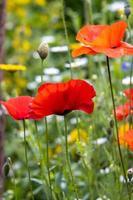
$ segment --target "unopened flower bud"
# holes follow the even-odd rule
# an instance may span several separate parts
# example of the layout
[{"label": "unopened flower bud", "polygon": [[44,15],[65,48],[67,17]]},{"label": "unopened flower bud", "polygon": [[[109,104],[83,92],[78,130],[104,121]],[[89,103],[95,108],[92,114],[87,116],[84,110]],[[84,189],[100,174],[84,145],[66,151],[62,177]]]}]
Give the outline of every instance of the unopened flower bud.
[{"label": "unopened flower bud", "polygon": [[125,14],[127,18],[128,18],[131,13],[131,9],[129,5],[127,5],[126,7],[125,5],[124,12]]},{"label": "unopened flower bud", "polygon": [[10,167],[8,163],[6,162],[3,167],[3,172],[4,176],[6,176],[7,177],[9,173],[10,169]]},{"label": "unopened flower bud", "polygon": [[49,50],[48,45],[46,42],[42,42],[39,46],[37,51],[41,59],[44,60],[48,55],[48,48]]},{"label": "unopened flower bud", "polygon": [[110,124],[110,128],[113,128],[114,126],[114,120],[112,118],[109,123]]},{"label": "unopened flower bud", "polygon": [[131,180],[133,176],[133,168],[129,168],[131,169],[128,169],[127,174],[130,181],[131,181]]}]

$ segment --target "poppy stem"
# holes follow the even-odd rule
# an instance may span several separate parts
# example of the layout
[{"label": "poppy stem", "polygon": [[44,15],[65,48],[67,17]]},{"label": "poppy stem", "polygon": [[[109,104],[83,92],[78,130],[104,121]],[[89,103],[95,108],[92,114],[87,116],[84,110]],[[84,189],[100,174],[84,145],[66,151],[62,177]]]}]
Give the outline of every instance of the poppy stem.
[{"label": "poppy stem", "polygon": [[19,199],[17,197],[17,192],[16,183],[16,179],[13,167],[13,165],[12,161],[10,157],[8,157],[7,161],[8,159],[8,163],[10,167],[10,168],[12,171],[13,178],[14,186],[15,200]]},{"label": "poppy stem", "polygon": [[[129,128],[130,130],[133,126],[132,112],[132,108],[131,105],[132,107],[131,98],[131,93],[132,83],[133,69],[133,57],[131,58],[131,62],[130,77],[130,88],[129,86],[130,90],[130,94],[129,92],[130,100],[130,113],[131,119],[129,123]],[[130,41],[133,42],[132,39],[132,30],[130,24],[128,16],[129,17],[128,15],[127,20],[128,28]]]},{"label": "poppy stem", "polygon": [[122,167],[123,171],[123,173],[126,183],[128,194],[129,195],[129,199],[130,199],[130,195],[128,187],[127,176],[126,178],[126,173],[123,160],[122,153],[121,151],[119,138],[118,127],[116,115],[116,109],[114,97],[112,82],[110,69],[109,58],[110,57],[106,56],[107,67],[108,71],[108,75],[110,87],[112,101],[114,114],[115,127],[116,131],[117,141],[118,150],[119,154]]},{"label": "poppy stem", "polygon": [[67,120],[65,115],[64,118],[65,132],[64,130],[65,134],[65,149],[66,153],[65,151],[66,155],[66,163],[68,167],[70,173],[71,179],[75,193],[76,197],[77,200],[79,199],[77,189],[75,184],[73,175],[71,167],[69,155],[68,148],[68,141],[67,136],[68,132],[67,127]]},{"label": "poppy stem", "polygon": [[50,171],[49,158],[49,144],[48,139],[49,141],[48,132],[48,127],[47,123],[47,119],[45,116],[44,121],[45,119],[45,123],[46,137],[46,160],[47,164],[46,162],[47,165],[48,179],[50,190],[51,196],[52,198],[52,187],[50,175]]},{"label": "poppy stem", "polygon": [[130,95],[129,93],[130,99],[129,98],[130,102],[130,115],[131,119],[129,123],[129,127],[130,129],[133,128],[133,124],[132,113],[132,99],[131,94],[132,96],[131,91],[132,87],[132,83],[133,69],[133,56],[131,62],[130,76]]},{"label": "poppy stem", "polygon": [[35,127],[35,128],[37,136],[37,143],[40,155],[40,163],[41,167],[40,165],[41,169],[41,176],[43,180],[43,177],[45,181],[44,183],[44,189],[46,196],[47,200],[49,200],[48,194],[47,193],[47,189],[45,189],[45,182],[46,182],[47,187],[49,187],[47,179],[44,174],[44,171],[43,170],[45,165],[44,164],[45,162],[43,158],[42,149],[39,138],[39,134],[37,125],[37,121],[36,120],[34,121]]},{"label": "poppy stem", "polygon": [[78,139],[80,142],[81,137],[80,139],[80,135],[79,124],[78,115],[78,110],[76,113],[76,123],[78,135]]},{"label": "poppy stem", "polygon": [[27,169],[29,182],[30,184],[31,196],[32,200],[34,200],[34,197],[32,187],[31,179],[30,170],[28,162],[28,157],[27,150],[27,146],[26,135],[26,131],[25,120],[23,120],[23,126],[24,134],[24,138],[25,152],[25,156]]},{"label": "poppy stem", "polygon": [[68,32],[65,19],[64,6],[65,8],[64,0],[61,0],[62,4],[62,18],[64,29],[66,40],[67,45],[68,49],[68,58],[70,67],[70,71],[71,79],[73,78],[72,67],[71,62],[72,62],[70,50],[69,45],[70,47],[69,43],[70,45],[68,34]]},{"label": "poppy stem", "polygon": [[44,59],[41,59],[41,71],[42,69],[41,78],[41,83],[43,83],[43,63]]}]

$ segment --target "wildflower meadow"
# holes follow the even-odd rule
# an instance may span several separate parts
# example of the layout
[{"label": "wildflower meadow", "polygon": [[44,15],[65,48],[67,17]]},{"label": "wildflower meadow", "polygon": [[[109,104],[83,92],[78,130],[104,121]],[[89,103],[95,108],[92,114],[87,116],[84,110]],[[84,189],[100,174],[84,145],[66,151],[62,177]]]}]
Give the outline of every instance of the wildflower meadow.
[{"label": "wildflower meadow", "polygon": [[67,0],[1,0],[0,3],[0,200],[133,200],[133,0],[79,0],[75,1]]}]

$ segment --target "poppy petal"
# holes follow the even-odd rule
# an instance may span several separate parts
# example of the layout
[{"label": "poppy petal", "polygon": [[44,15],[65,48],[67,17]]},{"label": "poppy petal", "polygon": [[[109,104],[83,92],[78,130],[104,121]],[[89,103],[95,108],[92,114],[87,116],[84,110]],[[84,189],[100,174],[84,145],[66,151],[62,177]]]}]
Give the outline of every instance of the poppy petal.
[{"label": "poppy petal", "polygon": [[[63,115],[73,110],[82,110],[90,114],[93,110],[93,104],[92,99],[96,94],[96,93],[92,85],[82,80],[71,80],[65,83],[53,83],[45,84],[41,85],[39,89],[38,88],[38,93],[34,98],[31,104],[31,113],[39,118],[41,118],[52,114]],[[86,106],[90,107],[92,108],[86,108],[88,107]]]},{"label": "poppy petal", "polygon": [[124,103],[126,104],[121,105],[116,108],[116,117],[118,121],[120,121],[124,119],[129,115],[130,111],[130,103],[128,102]]},{"label": "poppy petal", "polygon": [[97,36],[99,36],[100,33],[107,27],[109,26],[107,25],[85,25],[85,26],[81,28],[79,32],[77,33],[76,40],[80,41],[81,43],[88,44],[94,40],[95,40]]},{"label": "poppy petal", "polygon": [[125,21],[119,21],[117,22],[116,22],[104,29],[98,37],[92,42],[91,46],[97,47],[110,48],[115,48],[120,46],[120,42],[122,39],[124,35],[126,27],[127,27],[127,25]]},{"label": "poppy petal", "polygon": [[75,58],[76,57],[84,54],[93,55],[97,54],[95,51],[88,47],[82,46],[81,47],[76,49],[72,51],[72,57]]},{"label": "poppy petal", "polygon": [[133,100],[133,88],[129,89],[127,89],[122,92],[125,94],[126,98],[127,97],[132,100]]},{"label": "poppy petal", "polygon": [[124,50],[124,54],[127,55],[133,55],[133,45],[131,45],[125,42],[121,42],[121,46]]},{"label": "poppy petal", "polygon": [[91,99],[90,101],[83,103],[82,104],[78,106],[78,109],[83,111],[89,114],[90,113],[92,113],[94,108],[94,103]]},{"label": "poppy petal", "polygon": [[131,129],[127,131],[124,136],[124,139],[131,151],[133,151],[133,129]]},{"label": "poppy petal", "polygon": [[31,116],[29,114],[29,104],[31,103],[32,99],[32,97],[28,96],[20,96],[18,97],[9,99],[9,100],[5,102],[6,101],[0,101],[0,105],[1,103],[7,110],[10,116],[12,116],[14,119],[19,120],[27,119],[31,119]]},{"label": "poppy petal", "polygon": [[124,36],[125,31],[127,27],[127,23],[124,21],[118,21],[110,25],[110,47],[112,48],[121,46],[120,45],[120,43]]}]

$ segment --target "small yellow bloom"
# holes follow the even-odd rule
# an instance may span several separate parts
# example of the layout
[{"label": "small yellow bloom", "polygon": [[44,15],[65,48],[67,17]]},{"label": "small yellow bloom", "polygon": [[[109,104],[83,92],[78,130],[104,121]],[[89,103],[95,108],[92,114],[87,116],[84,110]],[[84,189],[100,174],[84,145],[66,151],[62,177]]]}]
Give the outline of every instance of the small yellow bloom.
[{"label": "small yellow bloom", "polygon": [[58,154],[62,152],[62,146],[59,144],[57,144],[55,148],[55,152],[53,153]]},{"label": "small yellow bloom", "polygon": [[31,49],[31,45],[30,42],[29,42],[26,40],[25,39],[22,43],[22,49],[25,51],[29,51]]},{"label": "small yellow bloom", "polygon": [[81,141],[86,143],[88,140],[88,135],[86,131],[82,129],[79,129],[79,133],[78,134],[78,129],[73,129],[69,135],[68,138],[68,143],[74,143],[80,140]]},{"label": "small yellow bloom", "polygon": [[14,1],[15,4],[22,5],[26,5],[30,3],[32,1],[30,0],[13,0],[12,4]]},{"label": "small yellow bloom", "polygon": [[26,17],[26,10],[24,8],[18,7],[16,10],[16,14],[17,16],[22,18]]},{"label": "small yellow bloom", "polygon": [[20,48],[21,41],[19,37],[17,35],[16,39],[15,37],[12,43],[12,46],[15,48]]},{"label": "small yellow bloom", "polygon": [[125,145],[126,146],[124,138],[125,133],[129,130],[129,124],[127,123],[125,124],[124,124],[120,126],[118,131],[119,135],[119,142],[121,145]]},{"label": "small yellow bloom", "polygon": [[26,66],[21,65],[9,64],[0,64],[0,70],[11,71],[25,71],[26,70]]},{"label": "small yellow bloom", "polygon": [[42,6],[46,4],[46,1],[44,0],[35,0],[35,3],[40,6]]},{"label": "small yellow bloom", "polygon": [[122,17],[123,15],[124,17],[124,8],[119,9],[117,11],[118,15]]}]

